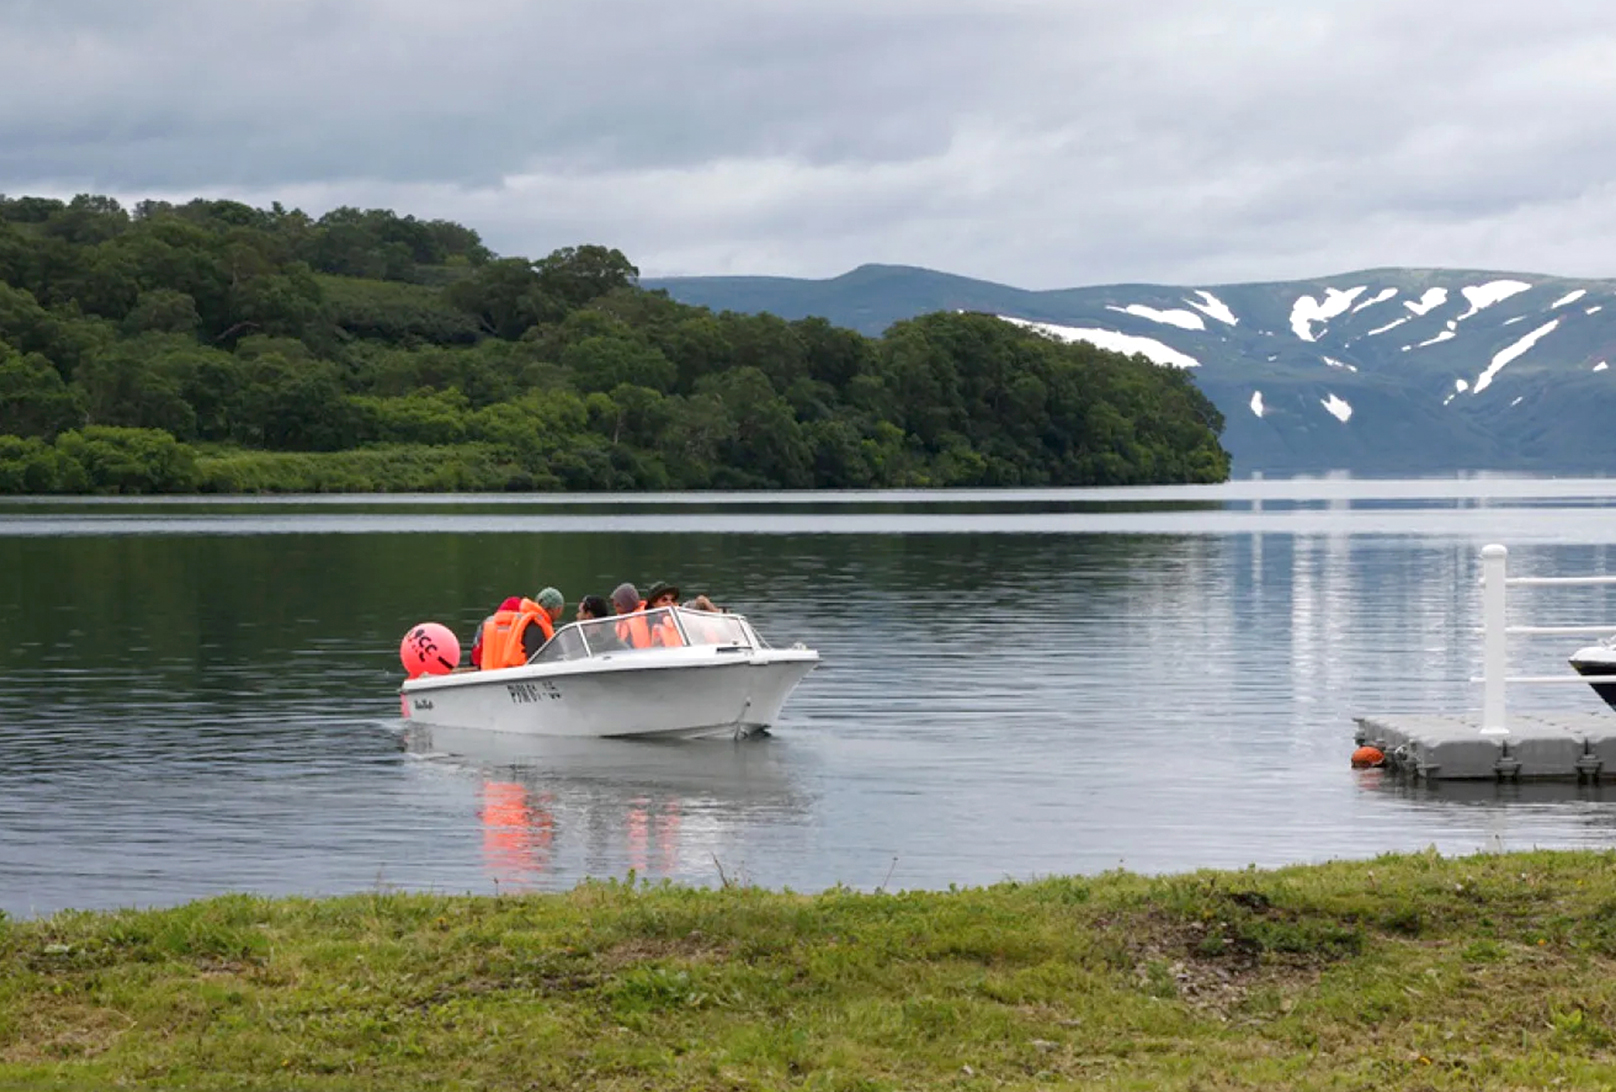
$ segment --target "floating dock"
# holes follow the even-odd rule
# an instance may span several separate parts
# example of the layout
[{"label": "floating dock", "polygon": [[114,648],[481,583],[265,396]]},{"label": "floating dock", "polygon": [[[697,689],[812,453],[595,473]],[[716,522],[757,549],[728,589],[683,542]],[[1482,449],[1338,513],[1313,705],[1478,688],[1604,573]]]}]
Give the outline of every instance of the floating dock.
[{"label": "floating dock", "polygon": [[1357,745],[1374,747],[1385,753],[1387,766],[1427,780],[1616,780],[1616,713],[1608,710],[1594,712],[1510,713],[1505,734],[1482,734],[1482,715],[1382,715],[1355,717]]}]

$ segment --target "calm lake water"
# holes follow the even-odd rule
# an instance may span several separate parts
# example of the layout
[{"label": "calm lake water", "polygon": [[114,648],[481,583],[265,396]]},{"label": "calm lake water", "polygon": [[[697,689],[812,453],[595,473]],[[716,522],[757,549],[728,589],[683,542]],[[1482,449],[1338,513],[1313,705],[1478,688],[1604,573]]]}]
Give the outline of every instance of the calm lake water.
[{"label": "calm lake water", "polygon": [[[1512,570],[1548,576],[1616,571],[1616,481],[1465,479],[1389,481],[1245,481],[1218,487],[945,494],[12,501],[0,504],[0,619],[10,652],[0,676],[0,910],[25,916],[70,907],[170,904],[219,892],[336,893],[390,886],[451,892],[566,888],[585,877],[640,875],[707,884],[727,875],[775,887],[936,887],[1114,868],[1154,871],[1312,861],[1434,845],[1447,852],[1616,842],[1616,787],[1411,786],[1348,766],[1354,715],[1377,711],[1458,711],[1479,705],[1478,551],[1489,540],[1510,545]],[[824,655],[771,737],[743,742],[547,744],[473,732],[406,731],[397,717],[397,641],[413,622],[439,619],[465,635],[499,598],[555,583],[569,597],[662,577],[743,610],[774,643],[806,642]],[[1616,622],[1616,590],[1523,589],[1514,605],[1534,622]],[[1521,671],[1559,673],[1579,637],[1512,645]],[[1603,708],[1584,686],[1514,692],[1514,708]]]}]

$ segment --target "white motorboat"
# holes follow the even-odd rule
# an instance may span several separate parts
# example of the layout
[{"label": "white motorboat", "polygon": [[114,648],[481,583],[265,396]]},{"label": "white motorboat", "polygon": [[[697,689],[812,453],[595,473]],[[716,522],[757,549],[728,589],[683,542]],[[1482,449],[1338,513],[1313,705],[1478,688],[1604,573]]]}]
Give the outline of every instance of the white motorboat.
[{"label": "white motorboat", "polygon": [[[1577,650],[1569,659],[1570,664],[1579,675],[1616,680],[1616,644],[1608,641],[1590,646]],[[1590,682],[1592,689],[1608,704],[1616,709],[1616,681]]]},{"label": "white motorboat", "polygon": [[786,649],[772,649],[741,615],[699,611],[675,607],[645,612],[643,616],[652,630],[667,617],[676,628],[683,643],[674,647],[633,648],[619,634],[619,617],[564,625],[525,665],[504,669],[421,676],[407,681],[401,687],[401,712],[414,723],[537,735],[577,737],[649,737],[746,736],[773,725],[792,690],[819,662],[818,652],[799,645]]}]

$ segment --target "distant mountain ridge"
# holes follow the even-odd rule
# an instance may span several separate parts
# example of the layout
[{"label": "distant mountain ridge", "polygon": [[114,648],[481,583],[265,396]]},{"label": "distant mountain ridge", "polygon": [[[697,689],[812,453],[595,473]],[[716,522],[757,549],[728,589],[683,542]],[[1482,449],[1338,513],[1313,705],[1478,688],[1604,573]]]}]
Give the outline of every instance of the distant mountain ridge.
[{"label": "distant mountain ridge", "polygon": [[1419,473],[1479,468],[1602,474],[1616,468],[1616,280],[1458,269],[1380,268],[1296,281],[1186,286],[1130,284],[1033,291],[913,267],[866,265],[826,281],[773,277],[702,277],[646,279],[680,301],[721,310],[768,311],[789,319],[818,315],[873,335],[897,321],[938,310],[982,311],[1186,368],[1229,420],[1224,439],[1238,473],[1347,469],[1367,473]]}]

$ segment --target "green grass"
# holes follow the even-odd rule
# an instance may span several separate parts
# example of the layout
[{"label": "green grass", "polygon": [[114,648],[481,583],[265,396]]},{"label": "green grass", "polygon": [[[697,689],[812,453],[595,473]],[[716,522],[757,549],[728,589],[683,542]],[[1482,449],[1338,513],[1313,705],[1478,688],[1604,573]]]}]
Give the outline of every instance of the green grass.
[{"label": "green grass", "polygon": [[1028,1089],[1078,1085],[1109,1088],[1590,1088],[1616,1085],[1616,853],[1539,853],[1444,859],[1433,853],[1312,867],[1145,878],[1123,873],[939,893],[793,895],[740,887],[711,890],[591,882],[562,895],[483,898],[380,893],[329,900],[221,898],[160,912],[68,913],[37,921],[0,921],[0,1088],[493,1089]]}]

